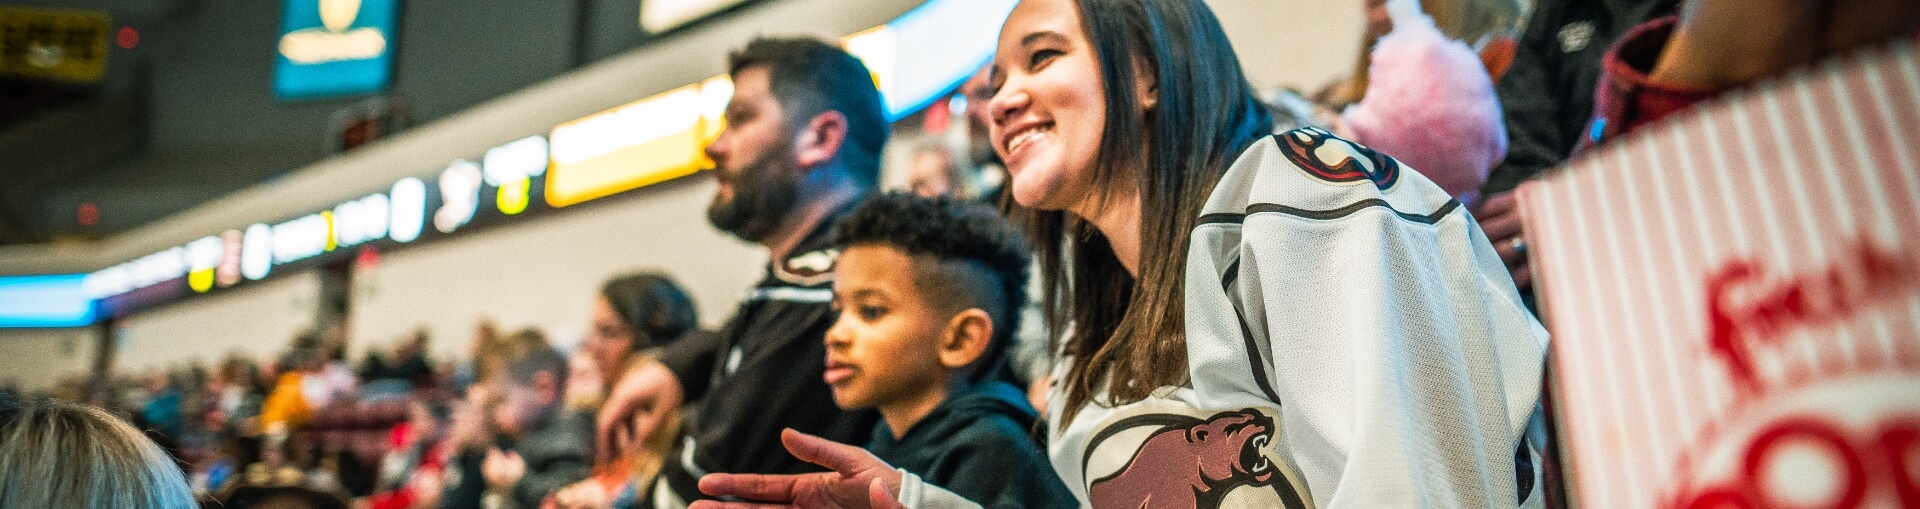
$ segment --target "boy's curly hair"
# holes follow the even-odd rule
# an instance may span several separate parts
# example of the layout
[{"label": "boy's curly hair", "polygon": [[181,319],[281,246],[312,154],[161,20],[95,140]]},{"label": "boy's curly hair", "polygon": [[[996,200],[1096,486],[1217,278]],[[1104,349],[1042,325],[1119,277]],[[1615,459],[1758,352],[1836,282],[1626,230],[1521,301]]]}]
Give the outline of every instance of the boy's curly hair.
[{"label": "boy's curly hair", "polygon": [[[983,205],[946,197],[927,198],[904,193],[892,192],[872,196],[834,226],[832,243],[839,248],[863,245],[881,245],[896,248],[916,258],[973,268],[961,271],[931,271],[917,266],[914,279],[921,292],[933,301],[980,307],[994,319],[994,333],[977,374],[995,371],[1003,366],[1011,335],[1018,329],[1021,310],[1026,303],[1031,253],[1026,240],[995,210]],[[941,281],[961,275],[981,275],[993,281]]]}]

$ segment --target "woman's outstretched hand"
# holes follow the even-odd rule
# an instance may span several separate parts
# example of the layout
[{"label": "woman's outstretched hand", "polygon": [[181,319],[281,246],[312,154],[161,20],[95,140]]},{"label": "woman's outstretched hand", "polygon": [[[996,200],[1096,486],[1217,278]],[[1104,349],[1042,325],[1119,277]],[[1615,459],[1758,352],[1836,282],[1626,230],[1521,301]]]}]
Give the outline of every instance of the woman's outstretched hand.
[{"label": "woman's outstretched hand", "polygon": [[698,488],[707,495],[745,499],[753,502],[730,502],[700,501],[693,503],[690,509],[759,509],[782,508],[813,509],[906,509],[896,500],[903,478],[898,471],[864,449],[787,429],[782,432],[782,441],[787,450],[799,459],[828,468],[831,472],[782,475],[746,474],[710,474],[700,480]]}]

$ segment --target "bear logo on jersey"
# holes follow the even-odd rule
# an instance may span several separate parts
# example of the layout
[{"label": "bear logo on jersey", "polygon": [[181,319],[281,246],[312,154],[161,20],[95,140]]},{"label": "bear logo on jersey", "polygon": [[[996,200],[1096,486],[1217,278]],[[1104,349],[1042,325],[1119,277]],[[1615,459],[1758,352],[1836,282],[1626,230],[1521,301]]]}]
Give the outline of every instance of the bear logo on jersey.
[{"label": "bear logo on jersey", "polygon": [[1312,177],[1332,183],[1345,184],[1370,181],[1381,190],[1389,189],[1396,183],[1400,172],[1399,162],[1370,148],[1336,137],[1323,129],[1307,127],[1275,135],[1288,159]]},{"label": "bear logo on jersey", "polygon": [[1301,507],[1300,498],[1267,452],[1275,434],[1273,418],[1252,409],[1218,413],[1206,419],[1174,414],[1145,414],[1123,419],[1106,428],[1090,446],[1090,451],[1099,448],[1101,442],[1130,430],[1146,427],[1153,429],[1119,471],[1090,483],[1089,494],[1093,506],[1135,509],[1193,509],[1222,507],[1228,495],[1242,488],[1270,488],[1287,507]]}]

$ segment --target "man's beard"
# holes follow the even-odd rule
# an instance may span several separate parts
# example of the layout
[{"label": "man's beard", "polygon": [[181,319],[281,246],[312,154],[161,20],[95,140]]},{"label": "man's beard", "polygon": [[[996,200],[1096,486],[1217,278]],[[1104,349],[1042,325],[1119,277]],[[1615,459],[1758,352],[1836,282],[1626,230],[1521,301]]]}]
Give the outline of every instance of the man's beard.
[{"label": "man's beard", "polygon": [[706,212],[709,222],[715,227],[749,242],[763,242],[773,235],[798,202],[800,172],[786,143],[765,152],[761,158],[746,165],[730,182],[733,192],[729,201],[717,193]]}]

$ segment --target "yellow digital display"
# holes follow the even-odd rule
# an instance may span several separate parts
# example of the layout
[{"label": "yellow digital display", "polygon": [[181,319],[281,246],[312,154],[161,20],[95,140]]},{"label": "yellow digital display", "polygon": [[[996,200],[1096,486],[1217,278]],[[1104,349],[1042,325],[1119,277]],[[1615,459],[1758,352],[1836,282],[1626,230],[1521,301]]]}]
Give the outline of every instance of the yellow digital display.
[{"label": "yellow digital display", "polygon": [[699,84],[683,87],[556,127],[550,135],[551,165],[548,170],[545,196],[549,205],[559,208],[693,174],[712,165],[704,155],[704,147],[721,131],[720,114],[731,95],[731,83],[724,78],[713,78]]},{"label": "yellow digital display", "polygon": [[109,17],[101,12],[9,7],[0,7],[0,74],[83,83],[96,82],[104,75],[108,53],[108,39],[111,32]]},{"label": "yellow digital display", "polygon": [[496,205],[503,214],[510,215],[516,215],[526,210],[530,203],[529,195],[530,185],[530,177],[522,176],[516,179],[504,182],[498,187],[496,195]]}]

